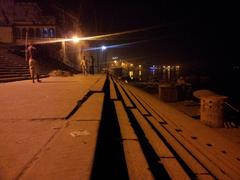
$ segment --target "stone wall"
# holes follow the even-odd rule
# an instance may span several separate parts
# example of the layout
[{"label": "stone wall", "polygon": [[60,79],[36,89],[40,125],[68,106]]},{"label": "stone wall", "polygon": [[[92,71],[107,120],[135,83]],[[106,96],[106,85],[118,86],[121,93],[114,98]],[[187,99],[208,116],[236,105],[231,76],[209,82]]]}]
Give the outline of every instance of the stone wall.
[{"label": "stone wall", "polygon": [[6,43],[10,43],[13,41],[12,37],[13,39],[12,34],[13,34],[12,31],[12,27],[10,26],[0,26],[0,42]]}]

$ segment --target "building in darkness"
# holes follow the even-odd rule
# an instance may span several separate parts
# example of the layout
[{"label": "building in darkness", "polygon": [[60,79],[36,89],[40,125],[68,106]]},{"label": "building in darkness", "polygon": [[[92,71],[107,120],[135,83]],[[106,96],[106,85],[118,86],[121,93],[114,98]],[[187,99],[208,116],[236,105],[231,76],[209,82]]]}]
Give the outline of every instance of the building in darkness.
[{"label": "building in darkness", "polygon": [[[70,37],[76,34],[81,34],[79,20],[73,13],[66,10],[62,7],[49,3],[46,10],[41,9],[37,2],[33,1],[7,0],[0,0],[0,42],[7,43],[22,44],[26,37],[26,32],[28,32],[28,39],[37,40],[35,41],[49,39],[53,38]],[[51,15],[48,14],[51,12]]]},{"label": "building in darkness", "polygon": [[38,40],[48,38],[56,38],[56,21],[54,16],[47,16],[42,13],[42,11],[36,2],[16,2],[13,0],[0,0],[0,42],[21,44],[25,40],[27,31],[28,33],[28,38],[34,40]]},{"label": "building in darkness", "polygon": [[[71,12],[67,10],[62,7],[50,2],[46,5],[42,6],[33,0],[0,0],[0,43],[4,43],[14,45],[24,45],[26,41],[26,38],[36,44],[50,40],[56,39],[61,40],[61,38],[70,38],[74,36],[79,36],[81,35],[79,19]],[[65,43],[63,40],[62,43],[48,44],[42,45],[40,49],[44,49],[44,55],[48,54],[49,57],[55,59],[59,59],[59,54],[64,51],[65,56],[60,58],[64,63],[73,66],[78,66],[78,62],[77,57],[80,49],[87,45],[84,41],[77,44],[73,44],[72,42]]]}]

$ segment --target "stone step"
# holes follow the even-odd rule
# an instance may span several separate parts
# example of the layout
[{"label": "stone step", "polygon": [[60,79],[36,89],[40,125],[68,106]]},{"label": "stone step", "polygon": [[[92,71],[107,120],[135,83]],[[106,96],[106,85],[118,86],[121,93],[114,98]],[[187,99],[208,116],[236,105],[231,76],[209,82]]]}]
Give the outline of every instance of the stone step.
[{"label": "stone step", "polygon": [[8,74],[9,72],[13,73],[12,72],[17,74],[21,73],[19,74],[30,71],[27,69],[1,69],[0,67],[0,72]]},{"label": "stone step", "polygon": [[15,72],[9,71],[0,71],[0,77],[1,75],[12,74],[20,74]]},{"label": "stone step", "polygon": [[18,68],[28,68],[28,65],[12,65],[14,64],[8,65],[1,65],[0,63],[0,68],[5,69]]},{"label": "stone step", "polygon": [[[14,77],[3,77],[3,79],[0,75],[0,83],[10,82],[24,80],[30,79],[30,74],[23,74],[25,75],[21,75]],[[45,78],[50,76],[45,74],[40,74],[40,78]]]},{"label": "stone step", "polygon": [[17,81],[29,79],[28,77],[9,77],[7,78],[0,78],[0,83],[7,82]]},{"label": "stone step", "polygon": [[0,77],[0,79],[12,77],[19,77],[19,74],[1,74]]},{"label": "stone step", "polygon": [[[240,176],[239,171],[240,164],[238,159],[239,155],[239,151],[237,147],[230,142],[215,134],[215,132],[199,123],[197,125],[195,121],[184,114],[169,107],[160,101],[156,101],[154,97],[150,97],[150,95],[136,88],[121,83],[121,86],[124,86],[124,90],[132,92],[132,93],[150,114],[151,115],[144,115],[144,113],[139,110],[144,118],[148,120],[155,131],[163,137],[174,150],[182,159],[192,171],[198,179],[213,178],[213,177],[223,179],[235,179]],[[131,99],[137,109],[138,107],[135,100]],[[133,113],[133,108],[130,109]]]},{"label": "stone step", "polygon": [[5,59],[0,59],[0,63],[18,63],[23,64],[28,63],[24,60],[19,60]]},{"label": "stone step", "polygon": [[15,69],[13,70],[20,69],[24,69],[24,70],[29,68],[26,66],[19,67],[17,66],[8,66],[6,67],[0,67],[0,71],[2,68],[3,70],[6,69]]},{"label": "stone step", "polygon": [[0,65],[21,65],[19,66],[23,65],[27,65],[28,63],[27,62],[23,62],[19,61],[20,62],[12,61],[1,61],[0,59]]}]

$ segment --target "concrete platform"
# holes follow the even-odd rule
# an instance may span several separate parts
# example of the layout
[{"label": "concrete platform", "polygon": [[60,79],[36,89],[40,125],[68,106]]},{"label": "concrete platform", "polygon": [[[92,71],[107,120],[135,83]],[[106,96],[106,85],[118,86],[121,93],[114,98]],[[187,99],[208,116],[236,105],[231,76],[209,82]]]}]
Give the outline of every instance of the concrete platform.
[{"label": "concrete platform", "polygon": [[[71,77],[51,77],[43,79],[41,83],[33,83],[29,80],[0,84],[0,165],[0,180],[21,179],[77,179],[81,176],[84,179],[88,179],[91,173],[91,168],[93,161],[99,124],[100,121],[104,95],[99,92],[91,95],[81,107],[79,107],[79,111],[73,118],[65,119],[77,105],[80,100],[85,96],[96,83],[105,79],[106,75],[85,76],[79,75]],[[81,137],[81,133],[86,134]]]},{"label": "concrete platform", "polygon": [[239,179],[240,158],[239,154],[240,148],[238,139],[232,140],[232,136],[239,133],[239,129],[235,129],[229,133],[223,128],[214,129],[206,126],[197,120],[190,117],[168,104],[161,101],[154,96],[136,88],[108,78],[102,74],[96,75],[65,77],[51,77],[43,79],[42,83],[33,83],[29,80],[0,84],[0,179],[7,180],[18,179],[29,180],[36,179],[42,180],[65,179],[69,180],[102,179],[184,179]]}]

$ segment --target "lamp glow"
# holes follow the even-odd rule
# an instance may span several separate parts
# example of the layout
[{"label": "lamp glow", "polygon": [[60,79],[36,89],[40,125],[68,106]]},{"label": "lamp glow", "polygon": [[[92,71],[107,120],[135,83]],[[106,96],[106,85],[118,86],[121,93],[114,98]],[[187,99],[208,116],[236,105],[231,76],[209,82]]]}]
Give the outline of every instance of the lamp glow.
[{"label": "lamp glow", "polygon": [[102,46],[101,48],[102,50],[106,50],[108,48],[106,46]]},{"label": "lamp glow", "polygon": [[74,43],[78,43],[80,40],[80,38],[76,36],[74,36],[73,38],[72,36],[72,40]]}]

